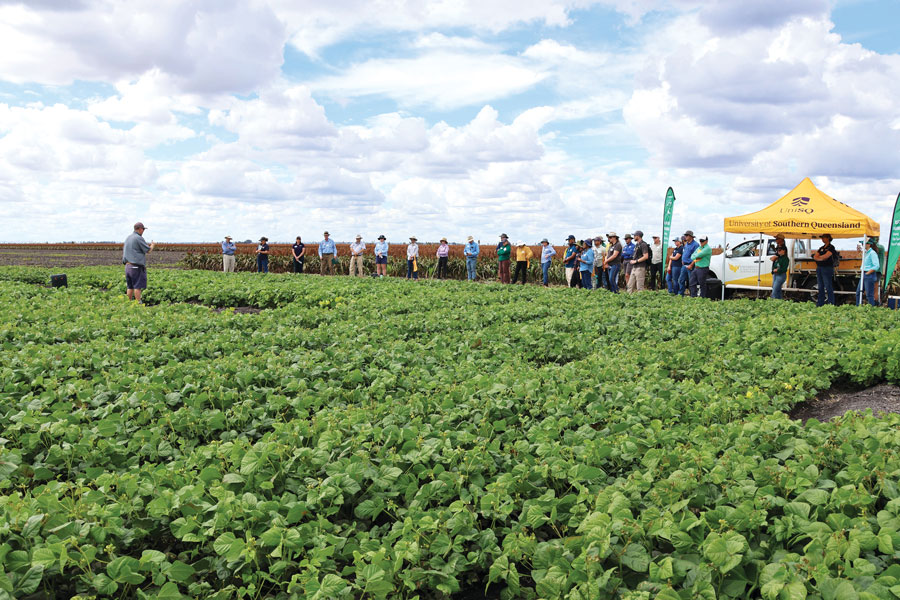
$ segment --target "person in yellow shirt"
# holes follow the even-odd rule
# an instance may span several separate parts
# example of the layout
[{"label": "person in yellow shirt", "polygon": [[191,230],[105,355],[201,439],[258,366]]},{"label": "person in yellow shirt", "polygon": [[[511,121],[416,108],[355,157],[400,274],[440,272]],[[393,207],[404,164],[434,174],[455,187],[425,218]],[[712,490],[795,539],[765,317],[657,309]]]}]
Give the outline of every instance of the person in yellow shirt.
[{"label": "person in yellow shirt", "polygon": [[526,284],[527,272],[530,260],[533,258],[533,250],[523,242],[519,241],[516,247],[516,266],[514,276],[512,282],[514,285],[518,280],[521,272],[522,285]]}]

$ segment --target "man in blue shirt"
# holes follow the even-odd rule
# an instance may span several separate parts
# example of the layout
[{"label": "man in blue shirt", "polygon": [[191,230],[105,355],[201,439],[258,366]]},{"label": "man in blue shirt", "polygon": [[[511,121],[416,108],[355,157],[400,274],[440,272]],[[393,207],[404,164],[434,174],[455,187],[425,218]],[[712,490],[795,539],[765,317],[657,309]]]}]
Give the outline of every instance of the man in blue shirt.
[{"label": "man in blue shirt", "polygon": [[320,261],[320,275],[333,275],[333,266],[332,261],[337,255],[335,242],[329,238],[329,232],[325,231],[324,234],[324,238],[320,243],[318,247],[318,254]]},{"label": "man in blue shirt", "polygon": [[232,236],[225,236],[224,241],[221,245],[223,257],[223,271],[227,273],[235,271],[235,258],[236,246],[232,241]]},{"label": "man in blue shirt", "polygon": [[[684,243],[682,247],[682,263],[683,267],[679,277],[679,285],[677,295],[683,295],[684,291],[688,289],[688,281],[693,265],[688,265],[693,262],[691,256],[701,245],[695,240],[692,230],[686,230],[683,236]],[[690,293],[691,297],[696,297],[698,290],[690,289]]]},{"label": "man in blue shirt", "polygon": [[133,228],[133,233],[126,238],[123,247],[123,262],[125,266],[127,297],[141,302],[142,291],[147,287],[146,262],[146,255],[154,249],[155,243],[147,244],[142,235],[145,230],[143,223],[138,221]]},{"label": "man in blue shirt", "polygon": [[863,289],[865,292],[867,303],[871,306],[879,306],[880,304],[876,298],[875,289],[879,279],[880,263],[878,253],[875,249],[875,242],[870,238],[865,241],[865,251],[862,266],[864,274],[857,291],[856,298],[856,304],[858,307],[861,303]]},{"label": "man in blue shirt", "polygon": [[592,278],[594,258],[594,251],[592,247],[592,240],[583,240],[583,249],[580,256],[577,260],[580,264],[579,269],[583,289],[592,290]]},{"label": "man in blue shirt", "polygon": [[622,251],[622,255],[626,288],[627,289],[628,282],[632,273],[633,267],[632,261],[634,257],[635,246],[633,242],[633,236],[629,233],[624,236],[625,244]]},{"label": "man in blue shirt", "polygon": [[567,247],[564,254],[563,260],[566,278],[566,284],[571,287],[574,287],[573,282],[576,274],[577,260],[577,252],[576,239],[574,235],[569,235],[567,239]]},{"label": "man in blue shirt", "polygon": [[476,281],[476,274],[477,258],[480,252],[480,247],[474,240],[474,236],[468,236],[466,244],[464,248],[464,255],[466,260],[467,276],[468,281]]}]

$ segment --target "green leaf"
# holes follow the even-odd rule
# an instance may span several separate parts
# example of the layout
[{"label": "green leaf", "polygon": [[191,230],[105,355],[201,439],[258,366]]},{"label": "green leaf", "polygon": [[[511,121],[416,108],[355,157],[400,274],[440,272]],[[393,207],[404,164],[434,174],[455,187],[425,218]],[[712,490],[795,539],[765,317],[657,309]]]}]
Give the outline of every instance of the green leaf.
[{"label": "green leaf", "polygon": [[118,588],[118,584],[105,574],[99,573],[94,576],[91,583],[95,590],[101,595],[110,596],[116,592]]},{"label": "green leaf", "polygon": [[195,573],[195,569],[190,565],[176,559],[165,571],[166,576],[172,581],[182,583],[187,581]]},{"label": "green leaf", "polygon": [[240,470],[240,475],[250,475],[256,472],[260,465],[261,457],[256,452],[251,450],[245,453],[241,461]]},{"label": "green leaf", "polygon": [[650,556],[646,548],[640,544],[630,543],[621,557],[621,563],[634,571],[639,572],[647,572],[650,562]]},{"label": "green leaf", "polygon": [[814,505],[820,505],[824,504],[828,501],[829,495],[827,491],[819,489],[806,489],[798,498],[800,499]]},{"label": "green leaf", "polygon": [[326,574],[323,578],[321,582],[316,596],[320,598],[333,598],[339,596],[349,585],[349,583],[337,575],[333,574]]},{"label": "green leaf", "polygon": [[165,554],[161,552],[156,550],[149,549],[143,551],[140,560],[141,563],[161,564],[166,560]]},{"label": "green leaf", "polygon": [[157,593],[156,598],[159,600],[180,600],[184,597],[181,593],[176,583],[166,582]]},{"label": "green leaf", "polygon": [[43,514],[35,514],[28,518],[22,529],[21,535],[25,538],[32,538],[39,532],[42,523],[45,517]]},{"label": "green leaf", "polygon": [[721,573],[726,573],[741,563],[743,557],[743,553],[748,548],[748,544],[745,538],[740,534],[733,531],[729,531],[722,535],[715,532],[710,533],[705,542],[704,555],[718,568]]},{"label": "green leaf", "polygon": [[654,562],[649,565],[650,578],[654,581],[665,581],[672,578],[674,576],[673,567],[673,561],[671,557],[668,556],[657,562]]},{"label": "green leaf", "polygon": [[20,576],[14,581],[13,593],[14,597],[19,597],[28,595],[34,593],[39,585],[43,577],[44,567],[39,565],[34,565],[26,571],[26,573]]},{"label": "green leaf", "polygon": [[792,581],[784,586],[781,591],[779,596],[780,600],[804,600],[807,596],[807,591],[806,587],[802,582],[796,581]]},{"label": "green leaf", "polygon": [[126,583],[134,585],[140,584],[144,581],[145,577],[137,572],[140,568],[140,564],[138,560],[132,557],[123,556],[115,559],[107,565],[106,572],[110,578],[118,583]]},{"label": "green leaf", "polygon": [[50,548],[45,547],[41,548],[38,548],[33,551],[31,561],[33,565],[38,565],[45,569],[49,567],[57,561],[55,553]]}]

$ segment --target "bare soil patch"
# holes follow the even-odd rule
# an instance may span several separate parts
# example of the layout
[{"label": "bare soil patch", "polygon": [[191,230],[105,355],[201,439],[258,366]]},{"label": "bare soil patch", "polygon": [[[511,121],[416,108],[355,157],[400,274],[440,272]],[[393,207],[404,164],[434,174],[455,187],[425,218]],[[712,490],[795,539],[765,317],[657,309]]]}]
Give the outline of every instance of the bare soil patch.
[{"label": "bare soil patch", "polygon": [[[48,248],[30,247],[18,247],[10,245],[2,245],[0,249],[0,266],[31,266],[51,268],[65,268],[87,266],[122,266],[122,253],[121,248],[111,249],[99,249],[74,246],[67,248],[52,247]],[[147,255],[148,268],[174,268],[186,253],[181,251],[157,250]]]},{"label": "bare soil patch", "polygon": [[851,390],[836,388],[826,391],[813,400],[796,405],[789,414],[791,418],[805,422],[809,419],[814,418],[820,421],[827,421],[843,415],[849,411],[864,411],[870,408],[875,414],[890,413],[900,413],[900,386],[883,384],[861,390]]}]

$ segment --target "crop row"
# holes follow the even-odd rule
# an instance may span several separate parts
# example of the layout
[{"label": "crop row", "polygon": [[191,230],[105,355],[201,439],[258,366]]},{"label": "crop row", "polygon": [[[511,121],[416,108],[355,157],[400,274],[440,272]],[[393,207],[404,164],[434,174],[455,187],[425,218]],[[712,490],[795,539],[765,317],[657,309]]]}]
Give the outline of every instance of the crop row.
[{"label": "crop row", "polygon": [[[0,268],[0,595],[253,598],[443,598],[487,588],[506,598],[892,598],[900,582],[900,418],[853,414],[831,423],[794,423],[783,412],[836,383],[900,382],[900,355],[892,312],[741,300],[717,304],[655,295],[630,296],[457,283],[410,285],[397,281],[182,272],[150,273],[155,306],[130,305],[122,298],[120,269],[73,269],[70,289],[45,289],[46,271]],[[252,315],[210,311],[209,288],[240,305],[253,305],[265,289],[271,310]]]}]

